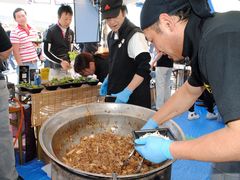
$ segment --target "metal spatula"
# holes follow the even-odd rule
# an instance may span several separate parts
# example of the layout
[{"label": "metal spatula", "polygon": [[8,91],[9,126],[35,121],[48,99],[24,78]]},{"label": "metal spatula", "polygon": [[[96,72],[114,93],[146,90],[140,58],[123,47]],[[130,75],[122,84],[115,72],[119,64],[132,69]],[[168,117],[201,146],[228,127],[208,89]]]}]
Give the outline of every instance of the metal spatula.
[{"label": "metal spatula", "polygon": [[135,172],[136,174],[141,172],[141,169],[143,165],[144,159],[145,158],[142,158],[137,167],[136,171]]},{"label": "metal spatula", "polygon": [[122,167],[128,165],[129,161],[130,158],[134,155],[135,151],[135,149],[133,149],[130,153],[128,157],[126,157],[128,158],[124,160],[123,163]]}]

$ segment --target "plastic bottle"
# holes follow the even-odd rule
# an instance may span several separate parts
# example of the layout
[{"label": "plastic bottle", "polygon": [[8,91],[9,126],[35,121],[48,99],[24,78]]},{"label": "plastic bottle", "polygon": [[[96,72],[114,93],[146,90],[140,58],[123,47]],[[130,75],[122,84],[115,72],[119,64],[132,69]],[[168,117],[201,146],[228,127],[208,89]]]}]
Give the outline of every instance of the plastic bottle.
[{"label": "plastic bottle", "polygon": [[36,70],[36,72],[34,76],[34,85],[38,85],[37,86],[41,85],[41,78],[39,72],[39,70]]}]

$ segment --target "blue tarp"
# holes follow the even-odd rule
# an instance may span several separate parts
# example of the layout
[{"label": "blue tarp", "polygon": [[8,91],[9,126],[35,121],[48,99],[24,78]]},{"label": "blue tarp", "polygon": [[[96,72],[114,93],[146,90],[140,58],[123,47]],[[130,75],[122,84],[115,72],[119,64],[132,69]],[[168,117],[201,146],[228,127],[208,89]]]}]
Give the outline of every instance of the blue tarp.
[{"label": "blue tarp", "polygon": [[[182,129],[185,134],[187,140],[188,139],[193,139],[203,135],[206,134],[213,132],[224,127],[224,123],[220,117],[216,120],[207,120],[206,117],[207,112],[205,107],[200,107],[195,105],[195,112],[196,112],[200,115],[199,119],[189,121],[187,118],[188,113],[186,112],[182,114],[182,115],[175,118],[174,119],[174,120]],[[172,180],[207,180],[211,178],[212,167],[212,163],[188,160],[178,160],[173,164],[172,169]],[[215,109],[215,112],[217,112],[217,109]]]},{"label": "blue tarp", "polygon": [[50,180],[50,179],[45,172],[41,169],[45,164],[41,161],[37,160],[33,160],[20,166],[21,165],[17,165],[17,167],[16,167],[19,174],[24,180]]}]

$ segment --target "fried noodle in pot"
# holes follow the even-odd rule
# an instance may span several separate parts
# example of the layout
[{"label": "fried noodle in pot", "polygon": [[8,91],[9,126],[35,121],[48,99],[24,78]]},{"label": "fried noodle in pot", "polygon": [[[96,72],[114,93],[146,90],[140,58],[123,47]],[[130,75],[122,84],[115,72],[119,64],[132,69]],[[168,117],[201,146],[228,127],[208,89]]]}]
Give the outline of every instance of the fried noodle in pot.
[{"label": "fried noodle in pot", "polygon": [[[122,166],[124,161],[129,155],[134,148],[132,136],[131,135],[125,136],[114,134],[110,132],[103,132],[105,133],[93,134],[95,135],[85,136],[80,138],[80,144],[72,145],[67,149],[65,154],[63,155],[61,160],[68,165],[74,168],[93,173],[103,174],[108,175],[113,173],[117,173],[119,175],[126,175],[135,174],[136,170],[141,159],[140,155],[136,152],[133,157],[129,159],[129,163],[125,166]],[[141,170],[141,174],[151,170],[161,166],[162,165],[155,165],[145,160]]]}]

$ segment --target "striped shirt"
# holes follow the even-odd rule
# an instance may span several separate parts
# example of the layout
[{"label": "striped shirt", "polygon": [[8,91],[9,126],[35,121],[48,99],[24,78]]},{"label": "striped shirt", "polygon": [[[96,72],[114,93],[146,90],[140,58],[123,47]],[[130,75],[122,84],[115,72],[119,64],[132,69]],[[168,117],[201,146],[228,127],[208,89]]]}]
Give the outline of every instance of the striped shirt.
[{"label": "striped shirt", "polygon": [[36,40],[38,36],[37,33],[37,31],[28,25],[29,31],[30,32],[28,32],[18,25],[15,29],[11,31],[10,38],[12,44],[19,44],[19,51],[21,58],[22,63],[31,62],[37,61],[38,58],[36,50],[34,44],[31,42],[36,41]]}]

